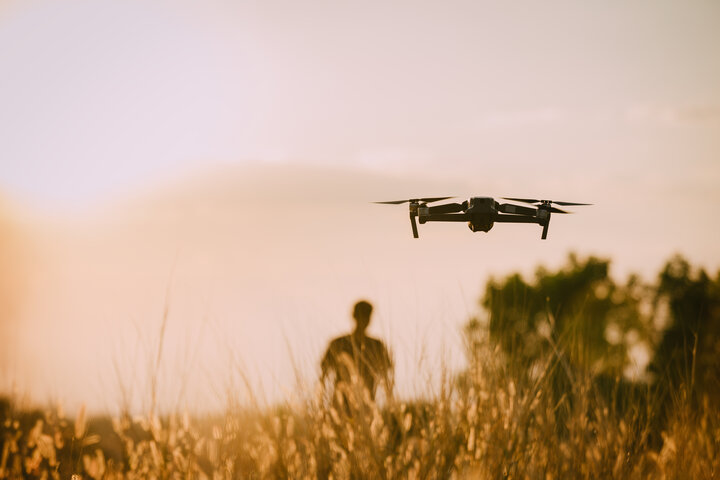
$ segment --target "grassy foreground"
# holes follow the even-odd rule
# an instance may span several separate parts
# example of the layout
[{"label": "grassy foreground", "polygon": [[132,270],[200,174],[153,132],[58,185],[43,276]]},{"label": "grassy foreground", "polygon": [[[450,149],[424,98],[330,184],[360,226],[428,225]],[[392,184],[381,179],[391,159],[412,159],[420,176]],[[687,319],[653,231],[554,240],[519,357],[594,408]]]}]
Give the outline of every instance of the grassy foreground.
[{"label": "grassy foreground", "polygon": [[669,408],[662,412],[651,390],[623,392],[621,382],[603,393],[592,378],[573,375],[563,392],[552,386],[563,362],[552,359],[534,376],[513,376],[498,359],[498,350],[490,352],[460,381],[454,379],[425,400],[403,402],[392,399],[380,408],[360,388],[348,388],[348,406],[339,409],[327,392],[320,391],[278,407],[265,409],[230,406],[222,416],[199,419],[186,414],[156,416],[86,419],[82,411],[72,421],[57,411],[18,411],[10,400],[0,403],[1,433],[0,478],[128,478],[252,478],[482,478],[718,478],[720,474],[720,415],[718,407],[703,399],[692,403],[682,391],[670,392]]}]

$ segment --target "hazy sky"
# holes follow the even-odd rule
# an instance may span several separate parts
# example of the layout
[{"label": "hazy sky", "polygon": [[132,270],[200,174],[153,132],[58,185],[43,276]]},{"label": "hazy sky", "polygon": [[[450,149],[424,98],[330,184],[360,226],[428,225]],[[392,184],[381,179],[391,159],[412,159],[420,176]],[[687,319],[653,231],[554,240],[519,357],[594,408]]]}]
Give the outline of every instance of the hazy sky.
[{"label": "hazy sky", "polygon": [[[252,160],[324,163],[423,172],[432,177],[439,170],[453,176],[476,175],[481,190],[486,176],[526,193],[529,186],[548,196],[569,178],[578,182],[577,193],[615,195],[629,179],[635,185],[675,183],[680,193],[719,184],[718,151],[720,124],[720,5],[715,1],[579,2],[321,2],[4,1],[0,14],[0,188],[44,205],[95,203],[114,193],[204,165]],[[549,186],[536,178],[540,173],[550,178]]]},{"label": "hazy sky", "polygon": [[[331,323],[347,315],[354,298],[365,294],[378,303],[378,332],[406,331],[414,315],[420,336],[433,337],[433,319],[443,315],[444,330],[457,348],[457,329],[471,312],[485,277],[518,268],[529,273],[539,262],[558,264],[569,250],[613,257],[618,275],[637,270],[650,275],[676,250],[713,270],[719,267],[720,145],[720,3],[713,1],[522,2],[122,1],[5,1],[0,4],[0,196],[53,224],[34,226],[42,234],[34,264],[38,278],[25,322],[47,330],[45,339],[77,327],[46,329],[53,315],[90,325],[98,304],[112,318],[142,317],[161,308],[169,278],[176,274],[187,317],[215,313],[221,325],[238,313],[287,323],[299,311],[314,326],[302,354],[311,366],[324,341],[347,326]],[[408,238],[407,211],[367,205],[369,201],[437,194],[531,196],[594,203],[579,214],[552,221],[549,241],[540,244],[538,227],[498,226],[489,234],[472,234],[463,226],[425,225],[420,242]],[[315,224],[293,220],[286,231],[270,222],[283,211],[275,204],[266,217],[257,213],[267,205],[262,192],[280,193],[294,191],[285,201],[308,211]],[[232,190],[232,179],[256,197],[228,198],[207,192]],[[395,333],[394,350],[408,353],[414,340]],[[232,290],[239,284],[251,291],[241,309]],[[291,288],[301,280],[304,286],[278,299],[273,284]],[[30,355],[31,334],[24,336],[17,356]],[[308,333],[303,324],[278,330]],[[340,205],[321,206],[321,193]],[[206,232],[186,242],[187,231]],[[234,245],[242,245],[243,254],[232,258]],[[261,174],[242,170],[259,163]],[[95,302],[85,302],[89,291],[95,292]],[[229,265],[246,273],[228,274]],[[320,308],[317,320],[307,311]]]}]

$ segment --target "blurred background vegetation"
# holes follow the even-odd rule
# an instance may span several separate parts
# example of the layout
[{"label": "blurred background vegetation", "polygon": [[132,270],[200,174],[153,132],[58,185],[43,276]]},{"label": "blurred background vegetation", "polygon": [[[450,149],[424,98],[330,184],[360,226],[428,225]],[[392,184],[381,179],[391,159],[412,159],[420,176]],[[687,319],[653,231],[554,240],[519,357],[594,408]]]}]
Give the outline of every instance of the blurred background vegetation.
[{"label": "blurred background vegetation", "polygon": [[532,279],[527,280],[517,273],[489,281],[480,301],[484,314],[470,320],[464,328],[471,367],[478,349],[487,333],[492,342],[500,346],[506,360],[516,371],[531,374],[536,363],[555,354],[572,371],[581,370],[597,377],[607,377],[648,384],[666,393],[687,385],[695,397],[705,395],[717,400],[720,381],[720,288],[720,271],[713,278],[702,268],[692,266],[679,254],[668,260],[654,282],[647,284],[634,274],[624,283],[619,283],[609,276],[610,260],[593,257],[582,259],[571,253],[565,266],[553,272],[539,266]]}]

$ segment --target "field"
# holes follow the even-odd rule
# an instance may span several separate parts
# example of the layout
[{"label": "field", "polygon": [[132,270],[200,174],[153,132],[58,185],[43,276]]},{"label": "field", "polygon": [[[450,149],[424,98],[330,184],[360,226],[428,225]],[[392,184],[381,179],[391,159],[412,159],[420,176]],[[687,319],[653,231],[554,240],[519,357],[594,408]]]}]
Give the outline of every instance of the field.
[{"label": "field", "polygon": [[[448,375],[443,387],[421,399],[403,401],[391,398],[380,406],[370,400],[365,390],[356,386],[345,389],[347,403],[336,402],[327,390],[299,392],[297,397],[274,407],[229,404],[223,415],[196,419],[189,411],[160,416],[150,413],[141,417],[87,418],[82,410],[70,419],[59,409],[37,410],[23,408],[11,399],[4,399],[0,407],[2,439],[0,478],[259,478],[716,478],[720,473],[720,413],[706,398],[693,400],[683,388],[670,394],[665,409],[658,393],[648,388],[632,388],[620,379],[602,387],[597,380],[569,370],[561,357],[554,356],[532,375],[518,375],[502,359],[501,351],[488,345],[478,351],[477,362],[460,378]],[[555,386],[559,375],[571,381],[561,393]]]},{"label": "field", "polygon": [[[581,260],[571,255],[566,266],[555,272],[540,268],[529,282],[517,275],[489,282],[482,301],[488,316],[469,320],[464,329],[467,365],[463,372],[441,371],[442,380],[414,398],[396,398],[390,377],[378,402],[373,401],[352,361],[348,362],[349,381],[333,388],[331,383],[311,385],[298,380],[298,387],[281,403],[267,404],[258,393],[230,391],[224,411],[213,416],[184,411],[164,411],[157,407],[157,389],[158,379],[163,336],[152,354],[145,413],[136,417],[127,406],[118,416],[89,418],[83,408],[71,418],[58,407],[38,409],[13,396],[0,400],[0,478],[143,479],[147,478],[250,479],[291,478],[411,478],[415,479],[512,478],[718,478],[720,474],[720,419],[717,357],[720,311],[720,274],[714,279],[677,256],[670,260],[654,285],[645,285],[632,278],[623,286],[608,276],[609,261],[592,258]],[[630,348],[644,337],[654,351],[642,375],[634,379],[623,373],[631,363]],[[655,320],[663,311],[668,321],[660,328]]]}]

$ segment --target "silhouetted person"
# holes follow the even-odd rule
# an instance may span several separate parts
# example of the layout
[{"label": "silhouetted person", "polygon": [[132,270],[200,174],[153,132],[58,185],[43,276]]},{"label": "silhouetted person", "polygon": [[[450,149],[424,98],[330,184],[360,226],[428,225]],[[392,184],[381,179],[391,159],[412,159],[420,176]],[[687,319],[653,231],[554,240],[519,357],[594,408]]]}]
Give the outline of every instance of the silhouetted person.
[{"label": "silhouetted person", "polygon": [[350,365],[356,371],[359,378],[367,389],[371,399],[374,399],[377,386],[379,382],[384,382],[389,396],[391,390],[390,379],[392,372],[392,363],[387,350],[382,341],[366,336],[365,332],[369,324],[373,308],[369,302],[362,300],[355,304],[353,315],[356,325],[355,329],[351,334],[339,337],[331,341],[321,363],[323,381],[333,372],[335,376],[335,390],[341,383],[352,384]]}]

